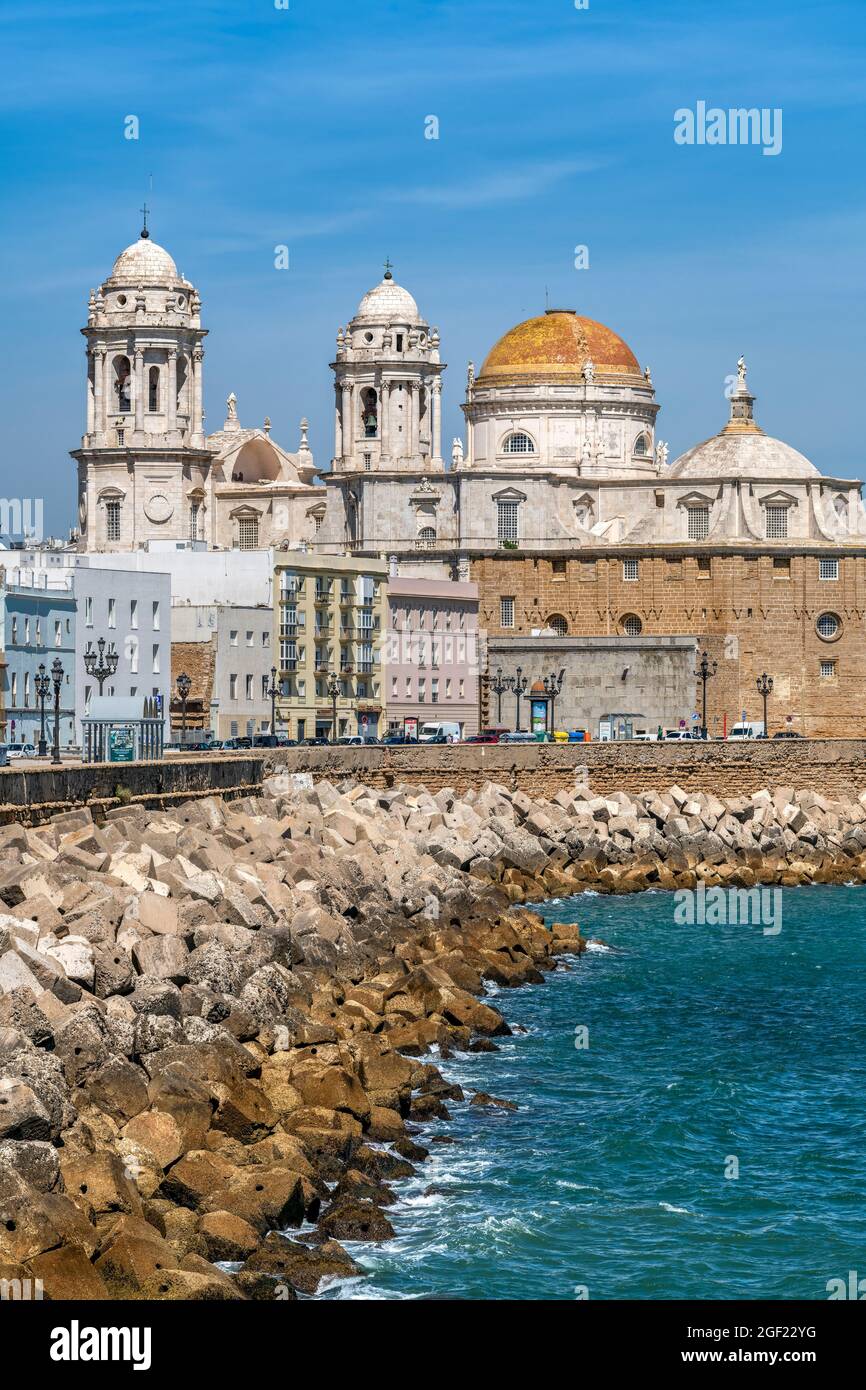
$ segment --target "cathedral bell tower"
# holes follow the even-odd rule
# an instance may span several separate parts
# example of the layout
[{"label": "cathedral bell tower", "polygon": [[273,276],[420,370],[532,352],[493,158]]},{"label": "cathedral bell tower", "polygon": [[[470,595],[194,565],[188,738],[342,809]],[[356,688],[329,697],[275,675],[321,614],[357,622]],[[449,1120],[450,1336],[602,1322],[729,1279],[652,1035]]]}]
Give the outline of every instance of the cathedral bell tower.
[{"label": "cathedral bell tower", "polygon": [[441,448],[441,377],[445,366],[440,362],[438,329],[430,329],[411,294],[393,281],[390,263],[386,261],[384,279],[364,296],[348,328],[338,330],[336,360],[330,365],[335,374],[335,446],[332,467],[334,472],[390,471],[424,473],[444,469]]},{"label": "cathedral bell tower", "polygon": [[87,380],[86,432],[72,456],[78,461],[80,549],[93,551],[137,549],[152,541],[186,539],[189,534],[189,495],[199,492],[208,475],[212,452],[206,447],[202,403],[205,329],[201,328],[201,302],[196,288],[181,275],[169,253],[151,239],[145,222],[140,238],[119,255],[107,280],[90,295],[86,328]]}]

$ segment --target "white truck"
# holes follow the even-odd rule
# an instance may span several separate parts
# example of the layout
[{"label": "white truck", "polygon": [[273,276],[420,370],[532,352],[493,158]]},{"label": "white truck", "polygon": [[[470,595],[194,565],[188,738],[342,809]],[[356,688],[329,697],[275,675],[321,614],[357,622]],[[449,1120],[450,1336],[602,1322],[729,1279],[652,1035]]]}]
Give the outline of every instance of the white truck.
[{"label": "white truck", "polygon": [[727,741],[741,741],[763,737],[765,732],[763,721],[745,721],[733,725],[727,735]]},{"label": "white truck", "polygon": [[461,736],[461,727],[458,722],[438,721],[425,723],[419,729],[418,738],[420,743],[437,742],[460,742]]}]

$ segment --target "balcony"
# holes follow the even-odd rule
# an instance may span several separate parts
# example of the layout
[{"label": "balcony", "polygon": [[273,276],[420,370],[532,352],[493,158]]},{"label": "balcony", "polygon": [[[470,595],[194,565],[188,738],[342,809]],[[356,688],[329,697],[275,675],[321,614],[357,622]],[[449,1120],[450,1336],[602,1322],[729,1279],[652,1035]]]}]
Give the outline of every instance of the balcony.
[{"label": "balcony", "polygon": [[316,606],[326,606],[331,603],[333,595],[332,590],[328,589],[320,589],[316,588],[314,602]]},{"label": "balcony", "polygon": [[354,663],[350,661],[340,661],[340,674],[352,674],[354,670]]},{"label": "balcony", "polygon": [[362,661],[358,663],[358,673],[362,675],[368,675],[373,673],[374,667],[373,661]]},{"label": "balcony", "polygon": [[314,629],[314,638],[317,640],[330,636],[333,630],[331,624],[317,624]]},{"label": "balcony", "polygon": [[341,591],[339,598],[340,606],[343,607],[352,606],[355,601],[354,594],[350,591]]}]

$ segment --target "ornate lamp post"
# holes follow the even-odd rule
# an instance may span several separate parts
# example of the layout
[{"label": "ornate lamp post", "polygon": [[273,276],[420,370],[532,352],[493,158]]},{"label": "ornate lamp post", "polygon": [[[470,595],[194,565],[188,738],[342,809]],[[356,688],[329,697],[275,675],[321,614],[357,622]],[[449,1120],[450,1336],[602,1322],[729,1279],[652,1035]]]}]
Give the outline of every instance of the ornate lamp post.
[{"label": "ornate lamp post", "polygon": [[489,687],[497,696],[497,724],[501,726],[502,720],[501,702],[503,693],[513,688],[513,677],[504,678],[502,674],[502,668],[498,666],[495,679],[488,677]]},{"label": "ornate lamp post", "polygon": [[35,692],[40,704],[40,734],[38,746],[38,757],[45,757],[47,753],[47,742],[45,734],[45,702],[49,695],[51,686],[51,680],[46,671],[44,663],[40,663],[34,682]]},{"label": "ornate lamp post", "polygon": [[549,731],[552,736],[555,731],[555,702],[561,692],[565,673],[564,667],[557,676],[552,674],[544,678],[543,683],[548,699],[549,721],[550,726]]},{"label": "ornate lamp post", "polygon": [[60,715],[61,693],[64,675],[63,668],[59,658],[55,658],[51,670],[54,693],[54,740],[52,754],[52,765],[61,765],[60,748]]},{"label": "ornate lamp post", "polygon": [[182,746],[186,744],[187,721],[187,703],[192,683],[190,678],[186,673],[182,672],[177,678],[176,685],[182,708]]},{"label": "ornate lamp post", "polygon": [[338,676],[335,672],[328,672],[328,694],[331,700],[332,706],[332,729],[331,742],[336,744],[337,738],[337,699],[340,692],[340,684]]},{"label": "ornate lamp post", "polygon": [[277,681],[277,668],[273,666],[270,673],[270,684],[267,690],[267,694],[271,702],[271,733],[273,736],[276,732],[275,724],[276,722],[275,707],[276,696],[279,692]]},{"label": "ornate lamp post", "polygon": [[717,671],[717,662],[709,660],[706,650],[702,656],[695,674],[702,682],[702,724],[701,733],[702,739],[706,740],[708,735],[707,724],[706,703],[707,699],[706,690],[708,680],[715,676]]},{"label": "ornate lamp post", "polygon": [[515,732],[521,732],[520,715],[520,706],[521,698],[526,692],[528,685],[528,676],[522,676],[522,666],[517,666],[512,688],[516,696],[516,723]]},{"label": "ornate lamp post", "polygon": [[84,663],[87,673],[98,681],[99,687],[99,695],[102,696],[104,683],[107,678],[115,674],[119,658],[119,654],[111,648],[106,652],[106,640],[100,636],[97,644],[98,652],[89,647],[84,656]]},{"label": "ornate lamp post", "polygon": [[756,680],[757,690],[763,701],[764,729],[764,738],[768,737],[768,726],[767,705],[768,697],[772,691],[774,683],[773,678],[765,672]]}]

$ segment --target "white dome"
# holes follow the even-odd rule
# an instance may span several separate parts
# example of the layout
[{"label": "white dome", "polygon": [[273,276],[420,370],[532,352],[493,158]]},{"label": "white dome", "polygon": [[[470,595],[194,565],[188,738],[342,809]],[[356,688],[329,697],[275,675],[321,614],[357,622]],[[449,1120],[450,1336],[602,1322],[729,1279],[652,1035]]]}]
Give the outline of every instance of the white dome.
[{"label": "white dome", "polygon": [[668,476],[676,479],[697,478],[768,478],[794,480],[820,476],[819,470],[806,457],[784,442],[756,430],[752,432],[724,431],[687,451],[672,463]]},{"label": "white dome", "polygon": [[115,261],[110,278],[114,281],[128,281],[136,283],[176,283],[180,279],[175,262],[167,251],[148,237],[142,236],[122,252]]},{"label": "white dome", "polygon": [[413,323],[421,321],[417,304],[409,292],[394,282],[390,275],[386,274],[382,281],[365,295],[361,301],[355,319],[385,320],[386,322]]}]

